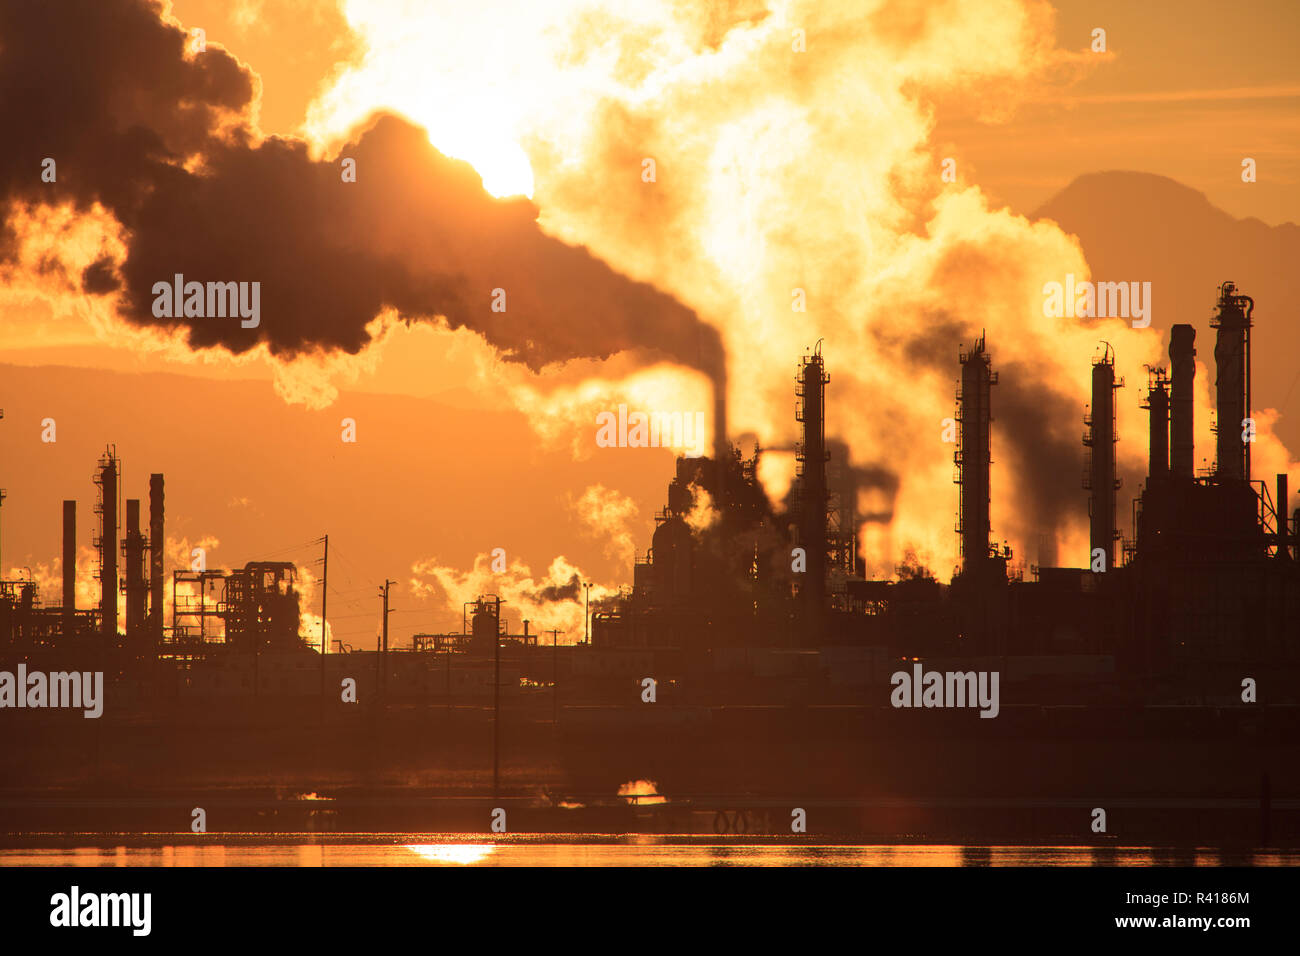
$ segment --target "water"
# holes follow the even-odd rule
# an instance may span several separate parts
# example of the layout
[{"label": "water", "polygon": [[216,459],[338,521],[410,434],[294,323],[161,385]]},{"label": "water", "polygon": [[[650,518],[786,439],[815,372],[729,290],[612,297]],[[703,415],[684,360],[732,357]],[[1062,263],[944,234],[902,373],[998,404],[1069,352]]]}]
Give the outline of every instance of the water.
[{"label": "water", "polygon": [[488,839],[468,834],[406,834],[335,834],[320,840],[295,834],[221,834],[221,842],[180,842],[177,834],[132,835],[129,845],[113,843],[121,836],[84,835],[84,840],[60,836],[47,842],[64,845],[0,849],[0,866],[153,867],[236,866],[334,867],[347,866],[479,866],[534,867],[561,866],[1020,866],[1300,866],[1300,849],[1241,851],[1212,848],[1183,849],[1112,846],[969,846],[921,844],[867,845],[804,842],[796,843],[679,835],[529,834]]}]

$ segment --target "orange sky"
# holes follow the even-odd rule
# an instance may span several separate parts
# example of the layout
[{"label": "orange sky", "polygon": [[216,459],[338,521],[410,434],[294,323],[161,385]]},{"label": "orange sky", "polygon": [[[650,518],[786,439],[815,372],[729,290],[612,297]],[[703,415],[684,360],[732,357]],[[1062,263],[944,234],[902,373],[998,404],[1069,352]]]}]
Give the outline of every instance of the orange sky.
[{"label": "orange sky", "polygon": [[[1109,60],[1075,79],[1037,90],[1012,115],[983,123],[977,113],[988,104],[941,103],[934,142],[953,145],[953,155],[974,168],[973,176],[988,194],[1022,212],[1031,212],[1081,173],[1113,169],[1143,170],[1167,176],[1206,193],[1214,204],[1238,217],[1254,216],[1270,224],[1300,221],[1300,62],[1294,54],[1300,31],[1300,6],[1286,0],[1241,3],[1230,12],[1211,0],[1141,3],[1123,0],[1060,0],[1049,5],[1056,13],[1053,38],[1063,49],[1089,50],[1093,28],[1106,28]],[[174,13],[187,26],[205,25],[210,38],[225,43],[264,78],[261,127],[268,132],[292,134],[301,128],[309,104],[330,80],[342,58],[359,55],[361,43],[332,4],[304,0],[173,0]],[[1256,157],[1261,170],[1258,183],[1240,183],[1240,158]],[[436,57],[438,37],[411,38]]]}]

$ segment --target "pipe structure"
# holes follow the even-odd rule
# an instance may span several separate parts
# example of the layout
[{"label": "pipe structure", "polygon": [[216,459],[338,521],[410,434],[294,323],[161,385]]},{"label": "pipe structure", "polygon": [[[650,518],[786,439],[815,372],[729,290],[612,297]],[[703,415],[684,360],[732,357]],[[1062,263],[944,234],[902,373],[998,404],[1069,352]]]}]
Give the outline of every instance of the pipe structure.
[{"label": "pipe structure", "polygon": [[148,618],[148,629],[154,655],[158,652],[163,636],[164,586],[164,565],[163,552],[165,540],[164,513],[164,476],[159,472],[150,475],[149,493],[150,509],[150,521],[148,541],[149,549],[149,588],[150,594]]},{"label": "pipe structure", "polygon": [[1177,324],[1172,327],[1169,353],[1171,364],[1170,424],[1171,470],[1173,476],[1180,479],[1194,478],[1194,420],[1195,328],[1188,324]]},{"label": "pipe structure", "polygon": [[1091,413],[1087,420],[1091,428],[1084,442],[1091,450],[1091,465],[1086,484],[1090,491],[1090,547],[1093,557],[1099,548],[1105,556],[1105,569],[1114,567],[1115,542],[1118,536],[1116,525],[1116,493],[1118,485],[1116,474],[1116,448],[1114,390],[1119,387],[1116,383],[1113,352],[1107,344],[1104,353],[1092,366],[1092,398]]},{"label": "pipe structure", "polygon": [[991,371],[990,358],[985,350],[985,337],[982,333],[971,350],[961,355],[961,388],[958,398],[959,446],[954,458],[958,468],[958,482],[960,486],[958,530],[963,560],[963,574],[975,573],[989,562],[990,519],[991,411],[991,386],[997,382],[997,373]]},{"label": "pipe structure", "polygon": [[126,642],[132,656],[142,656],[142,645],[145,635],[145,621],[147,588],[144,574],[145,552],[145,541],[140,524],[141,502],[137,499],[127,499],[126,504],[126,525],[123,545],[126,601]]},{"label": "pipe structure", "polygon": [[1287,507],[1289,496],[1289,477],[1286,472],[1276,473],[1276,494],[1275,513],[1277,544],[1277,556],[1287,560],[1290,556],[1290,530],[1288,526],[1288,518]]},{"label": "pipe structure", "polygon": [[62,632],[65,639],[72,636],[75,626],[76,596],[75,592],[76,570],[76,500],[63,500],[62,579],[62,613],[63,617]]},{"label": "pipe structure", "polygon": [[796,393],[799,401],[796,419],[803,424],[803,440],[795,455],[800,468],[799,505],[799,545],[804,548],[807,562],[801,594],[814,627],[818,626],[826,606],[827,594],[826,578],[828,547],[827,523],[829,498],[826,467],[829,459],[825,438],[825,387],[828,381],[819,342],[813,353],[803,357],[797,378],[798,386]]},{"label": "pipe structure", "polygon": [[96,482],[101,488],[100,509],[100,533],[99,540],[101,597],[100,601],[101,631],[107,649],[116,646],[118,634],[117,620],[118,610],[118,570],[117,566],[118,542],[117,506],[118,490],[118,460],[111,449],[99,460],[100,470]]},{"label": "pipe structure", "polygon": [[1163,369],[1153,369],[1149,380],[1147,397],[1142,406],[1149,410],[1149,459],[1148,476],[1149,482],[1162,480],[1168,476],[1170,467],[1169,456],[1169,417],[1170,403],[1168,389],[1169,380]]},{"label": "pipe structure", "polygon": [[1249,296],[1237,295],[1233,282],[1224,282],[1220,287],[1220,294],[1210,326],[1217,329],[1215,349],[1217,429],[1216,442],[1216,476],[1220,482],[1248,481],[1250,477],[1250,437],[1246,431],[1249,408],[1249,371],[1250,367],[1249,338],[1254,301]]}]

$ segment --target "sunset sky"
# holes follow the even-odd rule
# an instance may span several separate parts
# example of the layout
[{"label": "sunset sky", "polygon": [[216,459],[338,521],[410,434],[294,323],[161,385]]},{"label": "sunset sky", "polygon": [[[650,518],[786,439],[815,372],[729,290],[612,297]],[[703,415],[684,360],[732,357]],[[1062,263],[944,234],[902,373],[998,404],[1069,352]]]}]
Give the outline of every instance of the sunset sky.
[{"label": "sunset sky", "polygon": [[[1300,217],[1300,7],[1293,3],[104,0],[53,30],[23,3],[0,12],[0,480],[4,571],[46,581],[42,597],[57,603],[59,500],[77,497],[89,604],[94,461],[109,441],[123,455],[127,497],[147,497],[147,473],[168,474],[169,563],[210,540],[212,563],[293,559],[318,574],[306,543],[327,532],[346,561],[336,638],[374,640],[375,584],[398,580],[398,643],[415,631],[459,627],[460,604],[482,590],[506,595],[513,626],[560,627],[572,641],[583,625],[580,601],[546,600],[546,589],[596,582],[593,597],[630,583],[673,470],[666,449],[598,449],[595,414],[620,404],[713,414],[712,382],[724,353],[729,433],[773,448],[760,475],[775,501],[793,476],[794,377],[800,355],[821,338],[829,372],[828,432],[848,443],[854,465],[900,476],[897,493],[862,485],[861,511],[893,515],[862,532],[869,577],[887,577],[908,548],[946,580],[956,560],[952,447],[938,438],[952,411],[959,347],[986,329],[995,366],[993,528],[1029,564],[1045,534],[1056,538],[1061,563],[1082,566],[1087,542],[1086,494],[1078,487],[1090,360],[1102,338],[1117,352],[1122,528],[1145,466],[1144,364],[1165,364],[1169,325],[1195,320],[1203,337],[1216,283],[1231,277],[1259,299],[1256,478],[1285,469],[1300,489],[1295,299],[1264,301],[1245,275],[1199,275],[1192,291],[1157,287],[1152,327],[1045,318],[1042,285],[1089,274],[1108,251],[1035,214],[1082,175],[1122,170],[1161,176],[1257,230],[1264,277],[1293,271]],[[261,328],[152,316],[150,286],[178,273],[264,283]],[[1213,341],[1199,337],[1197,460],[1212,453]],[[1177,234],[1122,274],[1096,279],[1148,280],[1189,254]],[[196,27],[207,50],[181,54],[180,37]],[[42,183],[41,159],[58,160],[58,183]],[[358,442],[340,442],[340,420],[357,420]],[[43,418],[57,419],[58,442],[40,442]],[[510,569],[490,570],[490,550],[505,548]],[[339,177],[340,160],[357,159],[357,182]],[[1243,158],[1256,160],[1257,182],[1242,182]],[[1107,222],[1117,237],[1146,224]],[[491,309],[495,288],[508,295],[504,313]]]}]

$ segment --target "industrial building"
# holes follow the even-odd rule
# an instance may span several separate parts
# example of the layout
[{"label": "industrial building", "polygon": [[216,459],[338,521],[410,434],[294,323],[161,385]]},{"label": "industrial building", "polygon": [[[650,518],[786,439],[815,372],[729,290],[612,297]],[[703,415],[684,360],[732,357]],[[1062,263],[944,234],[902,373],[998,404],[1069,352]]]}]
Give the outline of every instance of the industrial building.
[{"label": "industrial building", "polygon": [[[1125,382],[1116,378],[1114,350],[1104,342],[1092,366],[1092,397],[1083,440],[1091,562],[1085,568],[1032,567],[1032,581],[1013,568],[1013,552],[992,538],[990,472],[997,372],[984,334],[959,356],[956,532],[962,565],[946,585],[922,568],[900,566],[898,580],[866,581],[854,567],[852,542],[858,529],[842,529],[845,510],[830,507],[824,416],[828,378],[820,346],[798,365],[796,417],[802,429],[795,486],[784,513],[769,509],[755,482],[759,451],[749,461],[680,459],[650,549],[637,563],[631,592],[601,608],[592,618],[595,649],[625,647],[715,648],[730,645],[820,648],[875,648],[898,657],[1018,658],[1020,671],[1113,675],[1111,691],[1132,679],[1159,678],[1171,699],[1196,696],[1206,675],[1228,663],[1295,667],[1300,620],[1299,508],[1291,516],[1286,474],[1278,475],[1273,488],[1250,472],[1250,337],[1252,302],[1229,282],[1222,284],[1212,325],[1216,330],[1217,459],[1208,474],[1193,474],[1194,328],[1174,325],[1169,349],[1172,374],[1153,368],[1142,406],[1150,412],[1148,476],[1133,503],[1135,535],[1125,542],[1117,525],[1121,487],[1117,469],[1116,397]],[[708,528],[693,527],[686,522],[700,488],[720,513]],[[790,571],[792,549],[807,553],[804,568]]]},{"label": "industrial building", "polygon": [[[795,379],[796,477],[785,502],[771,502],[756,477],[763,448],[746,457],[721,436],[712,457],[678,458],[648,550],[634,562],[631,586],[590,610],[590,639],[561,649],[530,632],[508,634],[498,596],[484,594],[466,605],[460,634],[417,634],[411,647],[389,652],[386,636],[374,652],[335,646],[326,656],[373,653],[376,686],[391,696],[438,694],[477,686],[488,658],[502,659],[515,680],[548,687],[565,677],[600,697],[599,680],[626,680],[649,667],[666,678],[665,692],[715,693],[718,675],[812,677],[808,685],[850,695],[898,658],[1017,659],[1007,670],[1026,676],[1075,674],[1088,693],[1121,693],[1127,679],[1158,677],[1168,700],[1199,694],[1203,676],[1228,663],[1294,667],[1300,623],[1300,508],[1291,515],[1286,474],[1269,484],[1251,476],[1250,334],[1254,302],[1227,281],[1215,304],[1216,465],[1203,475],[1193,471],[1195,329],[1181,323],[1170,330],[1169,369],[1151,367],[1142,405],[1149,412],[1148,473],[1133,502],[1134,535],[1121,538],[1117,458],[1115,353],[1105,342],[1092,362],[1084,476],[1091,553],[1087,568],[1032,566],[1028,580],[1008,547],[996,545],[990,519],[997,371],[984,333],[957,357],[956,535],[962,564],[946,584],[918,564],[902,563],[896,580],[866,580],[856,550],[859,529],[845,445],[825,436],[829,377],[820,342],[798,362]],[[79,609],[75,602],[76,501],[63,501],[63,583],[61,604],[45,606],[33,581],[0,582],[0,648],[7,659],[52,653],[90,655],[114,676],[185,689],[294,686],[303,694],[329,686],[324,660],[315,685],[310,678],[321,640],[301,633],[297,569],[289,562],[254,561],[232,570],[178,569],[171,573],[170,608],[165,600],[163,475],[150,475],[147,528],[140,499],[123,497],[120,462],[110,446],[95,469],[98,605]],[[1110,674],[1107,690],[1092,678]]]},{"label": "industrial building", "polygon": [[[292,829],[309,803],[283,793],[324,797],[348,829],[472,829],[483,824],[443,813],[477,798],[570,809],[616,799],[629,781],[652,780],[671,806],[729,809],[755,801],[835,812],[848,832],[970,841],[1063,839],[1087,824],[1080,807],[1121,806],[1125,838],[1141,844],[1296,839],[1300,546],[1286,478],[1256,481],[1241,436],[1249,437],[1251,301],[1227,283],[1216,301],[1216,465],[1196,473],[1192,430],[1195,333],[1189,325],[1172,329],[1169,370],[1152,367],[1140,404],[1148,411],[1147,474],[1133,501],[1134,534],[1122,537],[1115,399],[1125,397],[1108,344],[1093,356],[1077,517],[1087,520],[1090,559],[1081,567],[1025,566],[995,540],[993,467],[999,446],[997,344],[982,334],[957,354],[953,515],[961,564],[946,582],[907,556],[891,580],[866,580],[858,554],[857,486],[888,487],[873,470],[853,467],[845,439],[825,435],[833,359],[816,346],[794,367],[796,477],[783,501],[772,501],[756,477],[765,449],[742,452],[720,436],[711,457],[678,458],[647,550],[634,560],[631,586],[591,607],[588,638],[562,645],[555,631],[510,633],[499,594],[466,601],[459,633],[416,633],[410,647],[390,648],[384,631],[370,650],[322,642],[301,627],[300,569],[285,561],[252,561],[235,570],[165,566],[163,475],[150,476],[148,526],[140,499],[124,499],[121,464],[110,447],[95,470],[98,602],[76,606],[76,501],[63,502],[63,601],[47,607],[32,580],[0,583],[0,669],[105,671],[103,721],[35,709],[7,715],[21,729],[5,752],[5,775],[21,784],[15,817],[27,831],[158,829],[155,805],[196,806],[233,786],[274,787],[274,805],[239,819],[242,829]],[[998,674],[1002,694],[995,721],[966,708],[891,708],[891,674],[925,670]],[[1262,707],[1242,699],[1242,678],[1258,682]],[[79,796],[66,807],[45,797],[52,790]],[[136,809],[121,793],[151,795]]]}]

